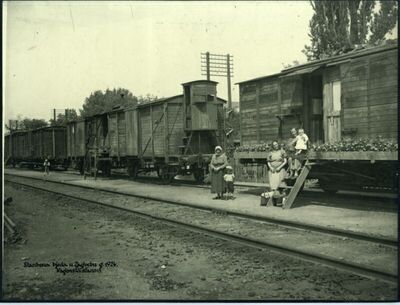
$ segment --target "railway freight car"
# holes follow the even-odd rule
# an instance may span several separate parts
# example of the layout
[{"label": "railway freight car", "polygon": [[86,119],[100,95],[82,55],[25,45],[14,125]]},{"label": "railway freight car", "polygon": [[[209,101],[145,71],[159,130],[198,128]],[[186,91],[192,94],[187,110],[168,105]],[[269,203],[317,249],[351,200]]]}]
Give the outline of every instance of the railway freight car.
[{"label": "railway freight car", "polygon": [[88,118],[82,121],[69,123],[67,129],[68,157],[84,171],[95,171],[100,170],[106,174],[110,174],[110,168],[126,168],[130,176],[134,178],[139,172],[150,171],[156,171],[163,180],[170,181],[175,175],[183,173],[187,174],[192,173],[196,179],[202,180],[208,168],[208,164],[215,145],[224,144],[225,138],[223,105],[225,101],[216,96],[216,82],[200,80],[183,84],[183,94],[157,100],[153,102],[139,105],[128,109],[117,109]]},{"label": "railway freight car", "polygon": [[333,192],[339,189],[348,189],[373,187],[383,188],[396,188],[397,153],[395,145],[389,145],[393,150],[388,152],[383,144],[380,149],[373,144],[363,146],[354,143],[360,143],[362,139],[372,139],[381,138],[388,142],[397,143],[398,111],[397,75],[398,71],[398,46],[390,44],[351,51],[347,53],[289,68],[276,74],[240,82],[241,144],[248,147],[236,153],[239,170],[241,165],[254,161],[262,164],[266,154],[253,147],[260,143],[280,139],[290,138],[290,128],[303,126],[316,150],[309,150],[308,158],[314,160],[316,164],[312,168],[308,178],[318,178],[320,184],[325,190]]},{"label": "railway freight car", "polygon": [[[71,167],[78,170],[83,174],[86,166],[86,170],[90,170],[92,160],[92,156],[96,156],[101,157],[103,152],[108,153],[108,147],[106,139],[108,128],[108,113],[103,113],[80,120],[68,122],[66,127],[67,135],[66,139],[67,151],[67,157]],[[106,174],[109,174],[110,169],[104,167],[103,170]]]},{"label": "railway freight car", "polygon": [[36,167],[41,166],[47,157],[50,161],[52,168],[65,169],[68,167],[68,163],[66,151],[66,132],[65,127],[59,126],[51,126],[49,127],[44,127],[32,130],[26,130],[22,131],[18,130],[12,131],[7,135],[5,137],[5,150],[6,164],[20,165],[30,167]]}]

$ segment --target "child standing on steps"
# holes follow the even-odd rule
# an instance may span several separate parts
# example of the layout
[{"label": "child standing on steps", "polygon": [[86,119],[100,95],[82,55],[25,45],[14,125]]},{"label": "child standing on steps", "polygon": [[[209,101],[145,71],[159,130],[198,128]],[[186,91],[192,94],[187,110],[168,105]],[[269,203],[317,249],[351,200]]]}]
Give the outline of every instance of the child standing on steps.
[{"label": "child standing on steps", "polygon": [[[296,161],[300,163],[301,164],[305,157],[307,153],[307,146],[309,139],[307,135],[305,134],[304,129],[300,128],[298,131],[298,134],[296,138],[296,143],[295,147],[296,151],[295,155]],[[301,167],[301,165],[300,164],[295,172],[294,178],[297,178],[299,174],[299,171]]]},{"label": "child standing on steps", "polygon": [[233,195],[234,191],[234,181],[235,177],[233,173],[233,169],[231,166],[227,166],[226,169],[227,172],[226,173],[224,176],[225,186],[226,184],[227,199],[234,199]]}]

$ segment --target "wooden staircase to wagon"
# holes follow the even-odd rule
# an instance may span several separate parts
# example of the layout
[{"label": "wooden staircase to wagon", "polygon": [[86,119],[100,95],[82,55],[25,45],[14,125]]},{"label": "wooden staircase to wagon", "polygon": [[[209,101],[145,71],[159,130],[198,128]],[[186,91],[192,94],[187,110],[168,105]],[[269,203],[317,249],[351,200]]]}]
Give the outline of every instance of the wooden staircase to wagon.
[{"label": "wooden staircase to wagon", "polygon": [[[312,165],[316,164],[314,163],[313,163],[308,160],[307,159],[305,163],[301,169],[299,176],[295,179],[295,182],[293,186],[288,186],[282,187],[290,190],[288,195],[286,196],[282,206],[285,209],[290,209],[302,188],[309,173],[311,169]],[[273,206],[276,199],[274,196],[271,196],[268,201],[267,206]]]}]

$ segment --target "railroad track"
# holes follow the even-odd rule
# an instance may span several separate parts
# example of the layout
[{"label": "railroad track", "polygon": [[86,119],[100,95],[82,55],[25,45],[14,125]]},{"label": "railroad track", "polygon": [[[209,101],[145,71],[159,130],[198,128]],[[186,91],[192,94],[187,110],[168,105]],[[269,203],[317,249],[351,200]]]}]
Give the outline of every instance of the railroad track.
[{"label": "railroad track", "polygon": [[[369,235],[358,232],[353,232],[346,230],[302,223],[288,220],[277,219],[270,217],[247,214],[243,214],[239,212],[225,210],[214,207],[201,206],[183,202],[178,202],[166,199],[161,199],[156,197],[139,195],[107,189],[102,189],[94,187],[78,185],[71,185],[70,183],[61,181],[55,181],[53,180],[49,182],[76,187],[84,189],[99,190],[103,192],[114,194],[121,195],[143,199],[148,199],[174,205],[184,206],[202,210],[215,212],[264,222],[287,227],[317,232],[341,237],[367,241],[394,247],[398,247],[398,241],[394,239]],[[5,176],[11,176],[39,181],[43,181],[42,178],[24,176],[5,173]]]},{"label": "railroad track", "polygon": [[[291,234],[304,236],[293,231],[306,232],[308,236],[322,234],[334,240],[339,238],[353,239],[358,246],[367,247],[374,246],[390,248],[397,253],[397,243],[392,240],[358,234],[351,232],[335,230],[284,221],[270,220],[245,216],[237,213],[228,213],[209,208],[199,208],[165,200],[155,199],[145,196],[136,196],[129,193],[129,196],[151,201],[141,205],[135,204],[135,206],[115,204],[119,198],[127,198],[127,194],[106,190],[100,190],[95,188],[72,185],[58,181],[46,181],[44,186],[7,179],[5,181],[53,194],[121,210],[168,224],[181,227],[186,230],[253,247],[270,250],[300,259],[328,266],[370,278],[374,278],[388,282],[397,283],[397,273],[392,270],[385,270],[366,264],[355,263],[349,260],[315,252],[304,249],[257,238],[241,233],[232,233],[228,230],[216,229],[217,225],[203,225],[194,221],[190,222],[189,218],[197,219],[219,217],[235,217],[246,221],[242,227],[262,224],[264,229],[267,224],[271,228],[278,226],[275,232],[269,228],[267,232],[280,233],[292,230]],[[113,199],[107,202],[100,200],[93,199],[93,195],[82,193],[89,190],[120,196],[108,196]],[[43,179],[6,174],[9,178],[11,176],[38,182],[43,183]],[[210,212],[216,212],[217,216],[212,216]],[[170,216],[173,210],[175,218]],[[185,217],[185,212],[192,216]],[[208,214],[200,216],[199,212]],[[197,217],[193,217],[193,213],[197,213]],[[67,187],[71,188],[69,193]]]},{"label": "railroad track", "polygon": [[[317,193],[319,194],[323,194],[326,196],[334,196],[337,198],[347,198],[364,199],[366,195],[369,199],[382,200],[396,200],[397,193],[378,193],[370,191],[348,191],[344,190],[344,193],[334,194],[335,195],[325,193],[319,188],[314,186],[312,187],[305,187],[302,191],[302,195],[308,196],[312,196]],[[175,179],[167,184],[174,186],[182,186],[205,189],[209,189],[210,185],[198,183],[197,181],[181,179]],[[150,176],[143,175],[136,177],[133,181],[142,183],[158,185],[165,185],[166,183],[160,180],[160,178],[156,176]],[[243,183],[241,183],[235,186],[236,189],[248,189],[259,190],[264,188],[258,185],[249,184]],[[110,180],[119,179],[123,179],[130,180],[130,179],[127,173],[116,172],[118,173],[112,173],[111,177],[106,178]],[[78,172],[73,172],[74,175],[81,176]],[[69,172],[71,175],[73,174]]]}]

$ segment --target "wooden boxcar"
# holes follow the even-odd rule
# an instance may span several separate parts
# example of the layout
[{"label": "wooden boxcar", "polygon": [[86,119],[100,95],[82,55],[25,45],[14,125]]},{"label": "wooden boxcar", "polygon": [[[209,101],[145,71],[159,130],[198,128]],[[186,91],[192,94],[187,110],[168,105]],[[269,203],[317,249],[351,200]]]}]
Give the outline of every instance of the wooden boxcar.
[{"label": "wooden boxcar", "polygon": [[[106,137],[108,129],[107,113],[103,113],[98,115],[86,118],[82,120],[72,121],[67,123],[66,131],[67,135],[66,139],[67,149],[67,156],[70,162],[71,167],[78,169],[83,173],[85,160],[89,161],[94,149],[102,151],[108,149],[108,138]],[[90,162],[86,162],[87,166]]]},{"label": "wooden boxcar", "polygon": [[13,131],[5,137],[5,151],[7,151],[6,159],[7,163],[16,164],[21,163],[30,167],[41,166],[45,158],[49,158],[52,168],[64,168],[68,167],[67,160],[66,132],[65,127],[55,126],[51,126],[27,131]]},{"label": "wooden boxcar", "polygon": [[[385,45],[362,49],[286,69],[276,74],[240,82],[241,145],[249,145],[271,141],[275,139],[286,139],[290,137],[290,128],[303,126],[312,144],[335,143],[345,139],[371,138],[382,137],[388,140],[397,141],[398,115],[397,71],[398,45]],[[324,186],[334,189],[345,186],[359,186],[368,184],[379,185],[381,181],[378,176],[384,176],[391,181],[385,181],[392,186],[397,183],[395,179],[397,152],[389,154],[378,162],[370,162],[379,159],[359,152],[333,157],[323,153],[316,153],[309,151],[309,158],[321,161],[325,166],[315,166],[309,177],[317,177]],[[235,157],[247,163],[246,154],[237,153]],[[332,163],[334,159],[341,162]]]},{"label": "wooden boxcar", "polygon": [[17,130],[13,131],[5,136],[4,150],[5,154],[5,163],[10,163],[14,164],[20,162],[30,158],[32,153],[31,150],[31,136],[29,131],[23,130]]},{"label": "wooden boxcar", "polygon": [[67,129],[68,157],[83,170],[89,166],[83,166],[83,162],[96,170],[100,169],[104,173],[109,174],[111,168],[127,168],[130,176],[134,177],[141,171],[157,171],[161,177],[168,180],[179,173],[193,173],[198,180],[203,179],[210,158],[215,146],[224,144],[224,113],[223,106],[225,101],[216,96],[216,82],[200,80],[183,84],[184,94],[162,99],[149,103],[138,105],[129,109],[116,109],[110,112],[91,117],[79,122],[72,122],[68,124]]}]

